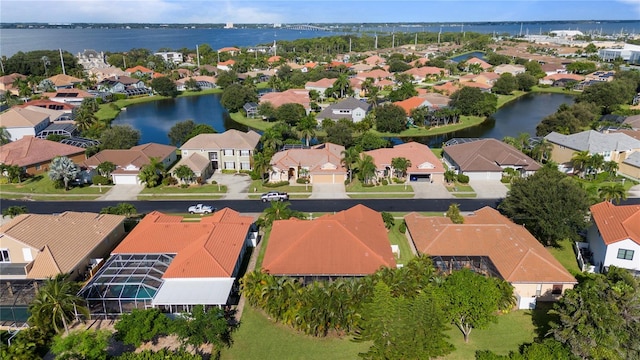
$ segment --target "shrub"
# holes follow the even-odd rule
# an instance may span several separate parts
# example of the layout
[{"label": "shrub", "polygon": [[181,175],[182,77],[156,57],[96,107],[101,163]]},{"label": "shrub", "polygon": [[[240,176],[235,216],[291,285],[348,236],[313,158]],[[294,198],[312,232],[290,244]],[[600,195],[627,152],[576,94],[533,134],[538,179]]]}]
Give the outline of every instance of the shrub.
[{"label": "shrub", "polygon": [[223,169],[221,172],[224,174],[235,174],[236,172],[236,170],[230,169]]},{"label": "shrub", "polygon": [[503,183],[507,184],[510,183],[512,178],[508,176],[503,176],[500,181]]},{"label": "shrub", "polygon": [[309,179],[307,178],[298,178],[296,181],[296,183],[301,184],[307,184],[309,183]]},{"label": "shrub", "polygon": [[250,172],[251,181],[252,180],[257,180],[261,179],[261,175],[254,170]]},{"label": "shrub", "polygon": [[96,185],[108,185],[110,182],[110,180],[106,177],[100,175],[96,175],[92,177],[92,183]]},{"label": "shrub", "polygon": [[189,188],[189,184],[181,184],[180,187],[184,189]]},{"label": "shrub", "polygon": [[216,185],[214,184],[218,184],[217,181],[213,180],[212,179],[211,184]]},{"label": "shrub", "polygon": [[369,183],[366,184],[364,183],[363,182],[362,187],[375,187],[375,184]]},{"label": "shrub", "polygon": [[270,182],[264,183],[263,186],[269,188],[274,188],[289,185],[289,182],[287,181],[282,181],[273,183]]},{"label": "shrub", "polygon": [[387,179],[384,179],[381,181],[381,185],[385,186],[389,184],[388,183]]},{"label": "shrub", "polygon": [[397,178],[394,177],[393,180],[394,183],[400,184],[405,183],[405,180]]},{"label": "shrub", "polygon": [[463,184],[468,184],[469,182],[469,177],[466,175],[462,174],[458,174],[457,177],[457,181]]},{"label": "shrub", "polygon": [[178,183],[178,181],[175,177],[171,176],[167,176],[162,180],[162,184],[166,186],[175,185],[179,184]]},{"label": "shrub", "polygon": [[406,230],[407,230],[405,221],[404,220],[399,224],[398,229],[400,233],[405,234]]},{"label": "shrub", "polygon": [[131,313],[122,315],[121,319],[115,324],[116,334],[116,338],[127,344],[133,345],[137,347],[143,343],[151,340],[158,336],[170,334],[173,330],[171,320],[157,309],[155,308],[145,310],[133,309]]}]

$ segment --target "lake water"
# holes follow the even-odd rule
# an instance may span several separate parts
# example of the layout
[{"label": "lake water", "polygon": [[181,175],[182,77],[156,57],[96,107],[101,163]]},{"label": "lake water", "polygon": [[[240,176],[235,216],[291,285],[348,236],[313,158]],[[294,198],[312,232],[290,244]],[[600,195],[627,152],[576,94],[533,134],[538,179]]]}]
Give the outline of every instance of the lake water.
[{"label": "lake water", "polygon": [[[238,129],[246,132],[247,127],[232,120],[220,102],[218,93],[199,96],[183,97],[140,104],[130,106],[115,119],[113,125],[119,125],[128,124],[142,132],[140,143],[154,142],[164,144],[169,144],[168,132],[175,123],[189,119],[197,123],[202,123],[210,125],[219,132],[223,132],[228,129]],[[515,137],[524,132],[534,136],[537,124],[545,117],[555,112],[562,103],[573,103],[573,96],[562,94],[541,94],[537,93],[526,95],[506,105],[493,115],[492,119],[473,127],[447,134],[428,137],[393,139],[393,142],[410,141],[417,141],[433,147],[441,147],[443,143],[452,138],[495,138],[500,140],[506,136]]]},{"label": "lake water", "polygon": [[459,62],[464,61],[470,58],[475,57],[484,60],[484,55],[486,55],[482,52],[476,51],[477,52],[473,52],[464,54],[451,58],[452,61]]}]

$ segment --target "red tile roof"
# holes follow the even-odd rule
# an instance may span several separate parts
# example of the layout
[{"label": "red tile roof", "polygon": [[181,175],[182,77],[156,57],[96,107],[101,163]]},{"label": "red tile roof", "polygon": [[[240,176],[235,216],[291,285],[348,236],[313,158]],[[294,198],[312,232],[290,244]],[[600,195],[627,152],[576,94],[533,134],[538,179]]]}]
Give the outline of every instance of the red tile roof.
[{"label": "red tile roof", "polygon": [[631,205],[617,206],[609,202],[603,202],[594,205],[590,208],[593,218],[605,244],[609,245],[619,241],[630,239],[640,246],[640,205]]},{"label": "red tile roof", "polygon": [[126,69],[125,72],[131,74],[138,72],[138,71],[144,74],[151,73],[155,72],[154,71],[145,67],[138,65],[137,66],[130,68]]},{"label": "red tile roof", "polygon": [[416,96],[400,101],[399,101],[392,103],[404,109],[405,113],[406,113],[408,117],[410,115],[412,110],[419,107],[429,105],[428,101],[424,98]]},{"label": "red tile roof", "polygon": [[333,215],[326,215],[313,220],[303,220],[295,219],[274,221],[262,266],[269,274],[294,276],[303,275],[335,275],[358,276],[370,274],[382,267],[396,267],[395,261],[381,215],[377,212],[362,205],[358,205]]},{"label": "red tile roof", "polygon": [[260,103],[269,102],[276,108],[284,104],[291,103],[296,103],[302,105],[306,109],[310,109],[310,104],[309,91],[304,89],[289,89],[283,92],[275,92],[265,93],[260,99]]},{"label": "red tile roof", "polygon": [[23,167],[49,162],[57,156],[65,156],[70,157],[84,153],[85,149],[78,147],[38,138],[26,136],[16,141],[11,142],[0,147],[0,163],[10,165],[17,165]]},{"label": "red tile roof", "polygon": [[392,159],[402,157],[410,160],[412,166],[407,169],[407,174],[431,174],[444,173],[444,168],[441,162],[430,149],[427,145],[422,144],[415,142],[410,142],[402,144],[396,145],[392,148],[383,148],[365,152],[365,154],[372,156],[377,169],[380,170],[391,165]]},{"label": "red tile roof", "polygon": [[485,207],[477,211],[473,215],[465,216],[463,224],[453,224],[448,217],[427,217],[414,212],[404,217],[409,232],[418,252],[432,256],[484,256],[489,257],[503,279],[512,283],[578,283],[574,277],[523,227],[512,222],[494,209],[489,207]]},{"label": "red tile roof", "polygon": [[493,66],[492,65],[483,60],[476,57],[473,57],[468,59],[464,62],[469,65],[475,64],[479,64],[481,68],[485,70],[490,68]]},{"label": "red tile roof", "polygon": [[182,217],[168,215],[155,211],[147,215],[111,254],[177,254],[164,274],[162,278],[176,278],[233,277],[235,266],[244,247],[247,234],[253,221],[252,217],[245,217],[230,209],[224,208],[212,216],[202,218],[200,222],[182,222]]}]

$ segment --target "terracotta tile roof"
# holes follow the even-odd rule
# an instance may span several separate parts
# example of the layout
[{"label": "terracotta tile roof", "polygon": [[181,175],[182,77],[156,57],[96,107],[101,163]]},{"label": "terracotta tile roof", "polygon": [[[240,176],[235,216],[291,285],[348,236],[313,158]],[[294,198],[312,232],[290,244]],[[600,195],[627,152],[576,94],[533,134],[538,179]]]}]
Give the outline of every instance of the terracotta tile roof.
[{"label": "terracotta tile roof", "polygon": [[5,86],[5,88],[12,88],[14,83],[16,79],[20,78],[21,79],[26,80],[27,76],[17,73],[11,73],[13,74],[5,75],[0,77],[0,84],[6,85]]},{"label": "terracotta tile roof", "polygon": [[0,163],[10,165],[17,165],[23,167],[42,163],[50,161],[57,156],[65,156],[69,157],[84,153],[85,149],[78,147],[38,138],[26,136],[18,140],[11,142],[0,147]]},{"label": "terracotta tile roof", "polygon": [[84,259],[115,230],[120,227],[124,233],[123,223],[125,216],[103,214],[72,212],[65,212],[57,215],[22,214],[18,216],[6,224],[0,227],[0,240],[5,236],[16,240],[38,251],[32,266],[27,275],[28,278],[41,279],[56,275],[61,272],[65,273],[74,270],[79,264]]},{"label": "terracotta tile roof", "polygon": [[369,65],[376,65],[383,64],[387,61],[385,59],[377,55],[372,55],[363,60],[363,62]]},{"label": "terracotta tile roof", "polygon": [[464,216],[464,224],[453,224],[447,217],[427,217],[414,212],[404,217],[409,232],[418,251],[431,256],[484,256],[489,257],[503,279],[512,283],[578,283],[574,277],[522,226],[513,223],[496,210],[489,207],[485,207],[468,216]]},{"label": "terracotta tile roof", "polygon": [[197,150],[202,149],[229,149],[250,150],[254,150],[258,144],[260,139],[260,134],[250,129],[247,133],[235,129],[231,129],[222,133],[206,134],[200,134],[190,139],[185,144],[181,145],[181,149],[193,149]]},{"label": "terracotta tile roof", "polygon": [[393,104],[401,107],[405,112],[408,117],[412,110],[419,107],[427,107],[431,104],[424,98],[416,96],[400,101],[394,102]]},{"label": "terracotta tile roof", "polygon": [[240,51],[240,49],[235,47],[223,47],[218,50],[218,52],[236,52]]},{"label": "terracotta tile roof", "polygon": [[139,168],[149,163],[152,157],[160,158],[161,161],[172,153],[176,151],[177,147],[153,143],[149,143],[147,144],[139,145],[127,150],[116,150],[110,149],[101,151],[83,162],[83,167],[96,167],[102,162],[109,161],[120,167],[125,167],[129,165],[134,165]]},{"label": "terracotta tile roof", "polygon": [[441,73],[446,74],[450,72],[446,69],[439,68],[435,67],[425,66],[424,67],[414,68],[404,71],[403,74],[408,74],[418,78],[425,78],[431,75],[440,75]]},{"label": "terracotta tile roof", "polygon": [[412,66],[414,67],[419,66],[424,66],[428,63],[429,59],[427,58],[422,57],[408,63]]},{"label": "terracotta tile roof", "polygon": [[407,168],[407,173],[412,174],[431,174],[444,173],[444,168],[441,162],[430,149],[427,145],[422,144],[415,142],[410,142],[396,145],[392,148],[383,148],[365,152],[365,154],[372,156],[378,170],[384,169],[385,167],[390,166],[393,158],[403,157],[411,161],[411,167]]},{"label": "terracotta tile roof", "polygon": [[260,99],[260,103],[269,102],[276,108],[284,104],[291,103],[296,103],[302,105],[306,110],[310,109],[310,104],[309,91],[305,89],[290,89],[283,92],[275,92],[265,93]]},{"label": "terracotta tile roof", "polygon": [[59,74],[48,78],[56,87],[61,86],[67,86],[72,85],[79,84],[83,82],[83,80],[75,77],[64,74]]},{"label": "terracotta tile roof", "polygon": [[621,240],[630,239],[640,246],[640,205],[631,205],[617,206],[609,202],[601,202],[590,207],[592,216],[605,244],[610,245]]},{"label": "terracotta tile roof", "polygon": [[76,88],[70,89],[65,89],[63,88],[61,89],[56,90],[56,92],[46,92],[42,95],[51,98],[59,97],[60,94],[64,94],[63,96],[68,98],[69,96],[73,95],[73,97],[82,98],[93,98],[96,96],[84,90]]},{"label": "terracotta tile roof", "polygon": [[245,246],[245,240],[254,219],[250,217],[245,217],[230,209],[225,208],[211,216],[202,218],[200,222],[182,222],[182,217],[166,215],[156,211],[147,215],[111,254],[177,254],[164,274],[162,278],[193,278],[230,277],[234,276],[234,269],[240,255]]},{"label": "terracotta tile roof", "polygon": [[486,171],[503,171],[503,166],[513,166],[522,167],[528,171],[537,171],[541,166],[531,158],[516,149],[512,146],[495,139],[483,139],[476,141],[447,146],[443,148],[444,153],[452,159],[460,168],[463,172]]},{"label": "terracotta tile roof", "polygon": [[444,93],[449,95],[453,93],[459,89],[460,88],[452,83],[454,82],[447,82],[441,85],[436,85],[432,87],[436,90],[444,92]]},{"label": "terracotta tile roof", "polygon": [[58,109],[65,110],[72,110],[75,106],[67,103],[63,103],[50,100],[46,99],[39,99],[35,100],[31,100],[23,104],[16,106],[22,108],[26,108],[30,106],[48,108]]},{"label": "terracotta tile roof", "polygon": [[274,275],[335,275],[358,276],[370,274],[384,266],[394,268],[396,265],[385,227],[380,214],[362,205],[358,205],[333,215],[326,215],[313,220],[301,220],[295,219],[275,221],[273,225],[262,265],[263,269]]},{"label": "terracotta tile roof", "polygon": [[0,125],[7,128],[20,127],[33,127],[49,119],[49,115],[37,111],[21,108],[14,107],[0,114]]},{"label": "terracotta tile roof", "polygon": [[373,70],[356,74],[356,77],[363,80],[366,80],[366,78],[372,78],[375,80],[379,80],[388,78],[392,76],[393,75],[389,72],[384,70],[379,69],[375,69]]},{"label": "terracotta tile roof", "polygon": [[334,79],[324,78],[314,82],[310,81],[305,84],[305,88],[310,87],[328,88],[332,87],[336,80],[337,79]]},{"label": "terracotta tile roof", "polygon": [[560,74],[555,74],[549,75],[543,78],[545,80],[550,80],[554,81],[557,80],[568,79],[576,81],[581,81],[585,79],[585,77],[581,75],[575,74],[562,74],[558,73]]},{"label": "terracotta tile roof", "polygon": [[233,65],[235,64],[235,60],[231,59],[228,59],[230,60],[219,62],[218,65],[221,66],[228,66]]},{"label": "terracotta tile roof", "polygon": [[267,62],[270,63],[272,63],[280,61],[282,58],[283,57],[279,56],[275,55],[277,56],[272,56],[268,58]]},{"label": "terracotta tile roof", "polygon": [[270,163],[276,169],[288,169],[292,167],[296,168],[299,166],[309,168],[310,174],[346,174],[346,168],[341,164],[342,152],[345,148],[343,146],[330,143],[324,143],[312,147],[308,149],[291,149],[278,152],[273,155]]},{"label": "terracotta tile roof", "polygon": [[126,69],[125,72],[131,74],[138,72],[138,71],[144,74],[151,73],[155,72],[154,71],[145,67],[138,65],[137,66],[130,68]]},{"label": "terracotta tile roof", "polygon": [[491,65],[485,61],[476,57],[473,57],[466,60],[465,61],[467,65],[478,64],[479,64],[481,68],[485,70],[490,68],[493,66]]}]

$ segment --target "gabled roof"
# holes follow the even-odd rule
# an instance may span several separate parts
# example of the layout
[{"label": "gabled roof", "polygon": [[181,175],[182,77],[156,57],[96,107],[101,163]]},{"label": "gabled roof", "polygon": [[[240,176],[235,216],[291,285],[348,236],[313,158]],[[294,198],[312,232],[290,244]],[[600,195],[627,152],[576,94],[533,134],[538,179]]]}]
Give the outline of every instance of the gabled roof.
[{"label": "gabled roof", "polygon": [[601,133],[594,130],[590,130],[570,135],[565,135],[554,132],[548,134],[545,139],[554,144],[560,145],[578,151],[588,151],[592,154],[613,151],[626,151],[636,149],[640,149],[640,140],[635,139],[625,134],[616,132],[608,133]]},{"label": "gabled roof", "polygon": [[26,127],[34,127],[39,124],[45,121],[49,121],[49,115],[41,112],[27,109],[23,108],[14,107],[0,114],[0,125],[7,128]]},{"label": "gabled roof", "polygon": [[96,96],[84,90],[76,88],[68,89],[62,88],[57,90],[54,92],[47,92],[42,94],[45,96],[51,98],[63,97],[64,98],[92,98]]},{"label": "gabled roof", "polygon": [[340,110],[352,111],[358,108],[364,109],[365,113],[369,111],[371,105],[364,101],[360,100],[351,97],[345,99],[341,101],[330,105],[321,111],[316,117],[318,119],[331,119],[338,120],[342,118],[351,118],[351,114],[347,114],[339,113],[337,114],[333,111]]},{"label": "gabled roof", "polygon": [[306,109],[310,109],[310,102],[309,91],[305,89],[289,89],[283,92],[272,92],[263,94],[260,99],[260,104],[266,102],[270,102],[276,108],[284,104],[292,103],[296,103],[302,105]]},{"label": "gabled roof", "polygon": [[344,151],[344,146],[329,143],[325,143],[314,146],[309,149],[290,149],[278,152],[272,156],[270,164],[275,168],[283,170],[291,168],[304,167],[309,169],[310,174],[345,174],[346,170],[342,164],[342,151]]},{"label": "gabled roof", "polygon": [[640,205],[630,205],[618,206],[606,201],[594,205],[590,208],[592,216],[605,244],[610,245],[616,242],[629,239],[640,246]]},{"label": "gabled roof", "polygon": [[358,205],[333,215],[325,215],[313,220],[292,219],[275,221],[273,225],[262,265],[263,269],[273,275],[286,275],[290,276],[305,275],[335,275],[358,276],[370,274],[382,267],[396,267],[395,261],[381,215],[377,212],[362,205]]},{"label": "gabled roof", "polygon": [[324,78],[317,81],[310,81],[305,84],[305,88],[312,87],[324,88],[328,88],[332,87],[336,80],[335,78],[331,79],[327,78]]},{"label": "gabled roof", "polygon": [[16,106],[22,108],[26,108],[31,106],[58,110],[58,109],[63,110],[72,110],[75,106],[67,103],[63,103],[54,101],[47,99],[39,99],[35,100],[31,100],[23,104]]},{"label": "gabled roof", "polygon": [[27,76],[17,73],[11,73],[13,74],[5,75],[0,77],[0,84],[4,84],[7,87],[12,87],[16,79],[21,79],[26,80]]},{"label": "gabled roof", "polygon": [[375,80],[383,79],[388,78],[392,76],[392,73],[389,72],[385,70],[379,69],[375,69],[373,70],[356,74],[356,77],[365,80],[369,77],[373,78]]},{"label": "gabled roof", "polygon": [[513,223],[494,209],[489,207],[485,207],[464,218],[464,224],[453,224],[448,217],[429,217],[414,213],[408,214],[405,218],[407,228],[416,247],[419,252],[431,256],[485,256],[489,258],[496,268],[503,279],[512,283],[578,283],[574,277],[522,226]]},{"label": "gabled roof", "polygon": [[174,152],[177,148],[173,146],[151,143],[139,145],[127,150],[117,150],[111,149],[103,150],[83,162],[84,167],[96,167],[103,162],[108,161],[120,167],[125,167],[129,165],[134,165],[139,168],[150,163],[150,159],[153,157],[163,160]]},{"label": "gabled roof", "polygon": [[72,271],[99,245],[116,229],[122,226],[125,216],[103,214],[72,212],[65,212],[57,215],[22,214],[18,216],[6,224],[0,227],[0,238],[6,236],[38,251],[31,268],[28,272],[27,278],[41,279]]},{"label": "gabled roof", "polygon": [[472,57],[464,61],[466,64],[470,65],[475,64],[479,64],[481,68],[485,70],[490,68],[493,66],[492,65],[483,60],[476,57]]},{"label": "gabled roof", "polygon": [[68,157],[84,153],[85,149],[78,147],[38,138],[26,136],[18,140],[11,142],[0,147],[0,163],[10,165],[17,165],[23,167],[42,163],[50,161],[57,156],[66,156]]},{"label": "gabled roof", "polygon": [[375,65],[384,64],[386,61],[387,60],[377,55],[371,55],[363,60],[363,62],[369,65]]},{"label": "gabled roof", "polygon": [[229,149],[250,150],[254,150],[259,142],[261,135],[251,129],[246,133],[235,129],[231,129],[222,133],[206,134],[200,134],[190,139],[184,144],[181,147],[182,150],[198,149]]},{"label": "gabled roof", "polygon": [[48,78],[53,84],[53,85],[57,87],[62,86],[66,86],[78,84],[83,82],[83,80],[75,77],[64,74],[59,74]]},{"label": "gabled roof", "polygon": [[114,250],[111,254],[177,254],[164,274],[162,278],[196,278],[233,277],[234,269],[245,243],[246,237],[254,218],[242,216],[234,210],[225,208],[211,216],[202,218],[200,222],[182,222],[182,217],[168,215],[155,211],[147,215],[121,243]]},{"label": "gabled roof", "polygon": [[482,140],[447,146],[443,148],[444,153],[450,157],[460,168],[463,172],[486,171],[492,171],[503,172],[502,166],[514,166],[521,167],[528,171],[535,171],[540,169],[540,165],[531,158],[512,146],[495,139],[482,139]]},{"label": "gabled roof", "polygon": [[144,74],[151,73],[155,72],[154,71],[143,66],[137,65],[137,66],[130,68],[126,69],[125,72],[131,74],[138,72],[138,71]]},{"label": "gabled roof", "polygon": [[422,97],[414,96],[407,99],[401,101],[397,101],[393,103],[393,104],[398,106],[402,108],[408,116],[410,115],[412,110],[419,107],[428,107],[432,104],[428,100]]},{"label": "gabled roof", "polygon": [[407,174],[421,174],[444,173],[444,168],[441,162],[430,149],[427,145],[422,144],[415,142],[410,142],[396,145],[392,148],[382,148],[365,152],[365,154],[372,156],[377,169],[381,170],[388,166],[390,166],[393,158],[406,158],[411,162],[411,166],[407,170]]},{"label": "gabled roof", "polygon": [[448,74],[449,71],[446,69],[436,67],[428,66],[424,66],[422,67],[416,68],[412,68],[403,72],[403,74],[408,74],[414,76],[416,76],[422,78],[432,75]]}]

